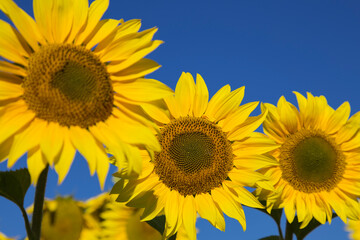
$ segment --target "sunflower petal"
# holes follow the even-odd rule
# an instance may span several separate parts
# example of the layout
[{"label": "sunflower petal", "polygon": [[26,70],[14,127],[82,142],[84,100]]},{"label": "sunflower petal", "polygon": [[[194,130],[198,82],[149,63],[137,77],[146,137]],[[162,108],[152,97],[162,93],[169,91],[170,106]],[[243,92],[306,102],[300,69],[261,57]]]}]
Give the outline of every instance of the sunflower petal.
[{"label": "sunflower petal", "polygon": [[123,96],[128,99],[139,102],[147,102],[156,100],[161,99],[173,93],[171,89],[164,84],[158,81],[153,79],[148,79],[140,78],[131,82],[121,83],[122,82],[117,82],[112,85],[115,91]]},{"label": "sunflower petal", "polygon": [[11,0],[3,0],[1,1],[0,2],[0,10],[2,10],[11,20],[14,24],[15,26],[24,38],[36,52],[39,48],[38,42],[42,43],[46,43],[41,35],[37,26],[33,19],[25,12],[20,8]]},{"label": "sunflower petal", "polygon": [[109,0],[95,0],[90,6],[88,13],[87,22],[83,31],[79,34],[75,40],[75,43],[79,45],[84,42],[84,41],[94,29],[98,23],[105,12],[109,5]]},{"label": "sunflower petal", "polygon": [[67,175],[72,164],[75,156],[76,151],[72,144],[70,140],[69,134],[69,130],[65,130],[63,133],[64,135],[64,139],[63,146],[60,152],[59,160],[55,162],[54,168],[58,175],[58,184],[61,184]]},{"label": "sunflower petal", "polygon": [[207,107],[209,98],[209,94],[208,89],[205,82],[199,73],[196,77],[195,93],[193,107],[193,116],[195,117],[199,117],[203,115]]},{"label": "sunflower petal", "polygon": [[39,147],[32,148],[34,149],[29,150],[27,158],[27,165],[31,178],[31,182],[36,186],[39,176],[47,164],[43,157],[43,156]]},{"label": "sunflower petal", "polygon": [[182,216],[183,214],[183,224],[185,229],[188,236],[191,240],[196,240],[196,226],[195,228],[196,220],[196,213],[194,200],[193,196],[187,195],[184,200],[183,211]]},{"label": "sunflower petal", "polygon": [[6,82],[0,80],[0,100],[5,100],[18,97],[23,95],[23,89],[20,85]]}]

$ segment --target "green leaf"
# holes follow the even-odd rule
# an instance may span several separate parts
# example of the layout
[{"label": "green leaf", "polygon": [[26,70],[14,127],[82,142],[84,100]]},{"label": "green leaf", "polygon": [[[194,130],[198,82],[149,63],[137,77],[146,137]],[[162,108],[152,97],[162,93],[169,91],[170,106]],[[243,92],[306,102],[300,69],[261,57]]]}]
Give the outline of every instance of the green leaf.
[{"label": "green leaf", "polygon": [[27,169],[18,169],[20,170],[10,171],[0,171],[0,196],[2,196],[17,204],[21,209],[23,206],[25,195],[31,183],[30,175]]},{"label": "green leaf", "polygon": [[[295,218],[291,225],[292,230],[296,236],[298,240],[301,240],[305,238],[309,233],[322,224],[319,222],[314,218],[313,218],[305,228],[301,229],[300,230],[301,222],[299,223],[297,218]],[[336,213],[333,213],[332,218],[338,217]]]},{"label": "green leaf", "polygon": [[280,236],[277,236],[273,235],[271,236],[265,237],[258,240],[280,240],[281,239]]},{"label": "green leaf", "polygon": [[[158,216],[153,219],[149,221],[146,221],[147,223],[158,231],[159,231],[162,236],[165,229],[165,225],[166,219],[164,215],[160,215],[162,216]],[[175,233],[174,235],[169,238],[169,240],[175,240],[177,234]]]}]

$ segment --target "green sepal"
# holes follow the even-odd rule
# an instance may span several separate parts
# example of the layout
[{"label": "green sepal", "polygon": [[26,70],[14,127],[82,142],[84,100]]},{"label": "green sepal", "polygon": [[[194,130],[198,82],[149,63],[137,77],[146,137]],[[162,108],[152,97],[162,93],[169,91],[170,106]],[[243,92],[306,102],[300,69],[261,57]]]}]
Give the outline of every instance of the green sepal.
[{"label": "green sepal", "polygon": [[[298,220],[296,217],[293,222],[290,224],[291,226],[292,231],[296,236],[298,240],[303,240],[309,233],[322,224],[319,222],[314,218],[313,218],[305,228],[301,229],[300,230],[301,222],[298,222]],[[336,213],[333,213],[332,218],[338,217]]]},{"label": "green sepal", "polygon": [[[166,219],[164,215],[160,215],[162,216],[158,216],[153,219],[145,222],[148,223],[148,224],[159,232],[160,232],[161,235],[163,235],[165,228]],[[175,240],[177,235],[176,233],[170,237],[169,240]]]},{"label": "green sepal", "polygon": [[25,169],[21,169],[13,171],[0,171],[0,196],[2,196],[8,199],[16,204],[21,208],[23,208],[24,200],[27,191],[31,184],[31,180],[30,175],[27,169],[23,168]]},{"label": "green sepal", "polygon": [[[273,218],[276,223],[280,226],[282,214],[283,213],[283,209],[273,209],[272,208],[271,213],[268,213],[266,209],[256,209],[261,211]],[[260,201],[261,204],[265,206],[266,206],[266,201]]]}]

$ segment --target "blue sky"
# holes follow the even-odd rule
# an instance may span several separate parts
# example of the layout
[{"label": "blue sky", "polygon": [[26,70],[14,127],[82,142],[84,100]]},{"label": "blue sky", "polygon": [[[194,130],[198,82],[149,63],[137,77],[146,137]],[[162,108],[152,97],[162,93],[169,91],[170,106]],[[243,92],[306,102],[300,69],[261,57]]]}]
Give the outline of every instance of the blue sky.
[{"label": "blue sky", "polygon": [[[246,86],[244,102],[257,101],[275,103],[283,94],[290,102],[297,103],[291,91],[298,91],[304,94],[308,91],[316,95],[324,95],[332,107],[337,108],[343,101],[349,101],[352,108],[352,114],[360,110],[359,82],[360,78],[360,1],[223,1],[158,1],[138,0],[126,1],[112,0],[104,18],[142,19],[144,29],[156,26],[160,29],[154,37],[166,42],[148,57],[159,62],[163,67],[147,77],[157,79],[174,88],[182,71],[201,74],[205,80],[212,96],[221,86],[228,84],[234,89],[242,86]],[[198,239],[256,239],[269,235],[277,234],[276,225],[269,217],[255,210],[246,207],[247,231],[243,232],[239,223],[231,218],[226,219],[226,232],[220,232],[204,220],[199,220],[197,226],[199,230]],[[58,194],[71,194],[82,201],[101,192],[96,177],[90,177],[86,161],[77,155],[69,174],[62,185],[58,186],[56,174],[51,169],[45,196],[52,198]],[[12,236],[25,234],[21,213],[16,206],[3,198],[0,198],[0,231]],[[309,235],[307,239],[346,239],[348,235],[344,230],[344,225],[340,219],[335,219],[331,225],[323,225]],[[19,0],[15,2],[32,15],[32,0]],[[33,201],[34,189],[32,188],[26,198],[27,207]],[[15,167],[24,166],[25,161],[23,157]],[[105,189],[111,189],[111,181],[109,176]],[[6,163],[0,163],[0,170],[6,169]],[[3,14],[0,19],[5,19]]]}]

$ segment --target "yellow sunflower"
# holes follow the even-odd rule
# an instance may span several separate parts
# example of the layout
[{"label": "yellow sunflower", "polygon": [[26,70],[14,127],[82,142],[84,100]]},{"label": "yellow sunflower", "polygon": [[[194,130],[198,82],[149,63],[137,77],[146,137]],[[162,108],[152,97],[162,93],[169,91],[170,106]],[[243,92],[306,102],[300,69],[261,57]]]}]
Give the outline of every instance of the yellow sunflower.
[{"label": "yellow sunflower", "polygon": [[[109,195],[107,194],[101,194],[84,202],[76,200],[71,197],[57,197],[54,199],[45,199],[43,211],[43,216],[41,232],[41,240],[59,240],[68,239],[91,240],[98,240],[101,236],[101,219],[100,215],[103,211],[105,206],[109,200]],[[28,209],[28,213],[32,214],[33,206]]]},{"label": "yellow sunflower", "polygon": [[125,161],[130,158],[129,170],[139,172],[141,168],[141,159],[136,147],[143,147],[151,151],[160,149],[157,139],[145,125],[150,125],[150,122],[137,113],[136,105],[159,99],[172,93],[170,89],[156,80],[141,78],[160,67],[155,61],[143,57],[158,47],[163,42],[152,39],[157,29],[153,28],[139,32],[140,20],[127,21],[111,19],[100,20],[109,5],[109,0],[95,0],[89,8],[87,0],[33,0],[34,20],[11,0],[0,0],[0,8],[9,18],[15,27],[0,19],[0,161],[7,159],[9,169],[23,153],[28,153],[27,163],[32,179],[36,183],[38,176],[47,164],[54,166],[61,183],[70,168],[76,149],[87,159],[91,174],[97,173],[102,186],[109,167],[104,145],[119,159]]},{"label": "yellow sunflower", "polygon": [[355,240],[360,240],[360,220],[358,221],[354,221],[350,220],[347,226],[347,230],[351,232],[350,237],[349,235],[350,239]]},{"label": "yellow sunflower", "polygon": [[261,171],[270,178],[276,189],[276,193],[269,193],[258,189],[261,198],[267,200],[267,206],[269,211],[273,208],[284,208],[287,219],[291,224],[297,211],[297,219],[302,223],[301,228],[305,227],[313,217],[323,225],[327,220],[331,222],[333,209],[345,223],[347,218],[356,219],[360,216],[356,198],[360,196],[360,150],[360,113],[356,114],[348,120],[350,113],[350,106],[348,102],[343,103],[336,111],[328,105],[325,96],[315,97],[308,92],[307,98],[295,91],[300,111],[283,97],[279,99],[277,107],[271,104],[264,104],[261,110],[269,112],[263,124],[264,132],[281,147],[271,152],[280,164],[265,168]]},{"label": "yellow sunflower", "polygon": [[[142,221],[148,221],[159,215],[165,215],[166,221],[164,236],[169,237],[176,233],[182,225],[191,239],[196,239],[196,232],[195,223],[197,214],[206,219],[214,226],[221,230],[225,229],[223,213],[238,220],[245,231],[246,225],[244,212],[241,204],[257,208],[263,208],[256,198],[243,187],[255,187],[259,186],[271,190],[272,186],[268,182],[266,177],[254,170],[262,167],[277,165],[276,161],[262,154],[277,147],[273,142],[262,134],[254,132],[261,124],[266,116],[266,112],[256,117],[249,117],[250,113],[256,108],[258,102],[252,102],[239,106],[244,96],[244,87],[231,91],[229,85],[224,86],[214,95],[210,101],[207,87],[201,76],[197,74],[196,85],[191,74],[183,73],[178,81],[174,96],[166,97],[164,102],[159,102],[157,107],[147,104],[142,105],[145,112],[156,121],[160,129],[158,137],[162,150],[155,153],[153,160],[143,150],[143,170],[138,179],[127,180],[121,179],[114,185],[111,194],[118,194],[117,202],[126,202],[128,206],[145,208],[141,217]],[[123,177],[120,171],[115,177]]]},{"label": "yellow sunflower", "polygon": [[101,240],[128,240],[132,239],[153,240],[161,240],[162,238],[161,234],[155,229],[145,222],[140,221],[141,210],[139,209],[128,207],[123,203],[115,202],[112,200],[107,203],[104,210],[101,214],[102,219],[104,219],[101,225],[102,229]]},{"label": "yellow sunflower", "polygon": [[10,238],[5,235],[4,234],[0,232],[0,240],[16,240],[16,238]]}]

